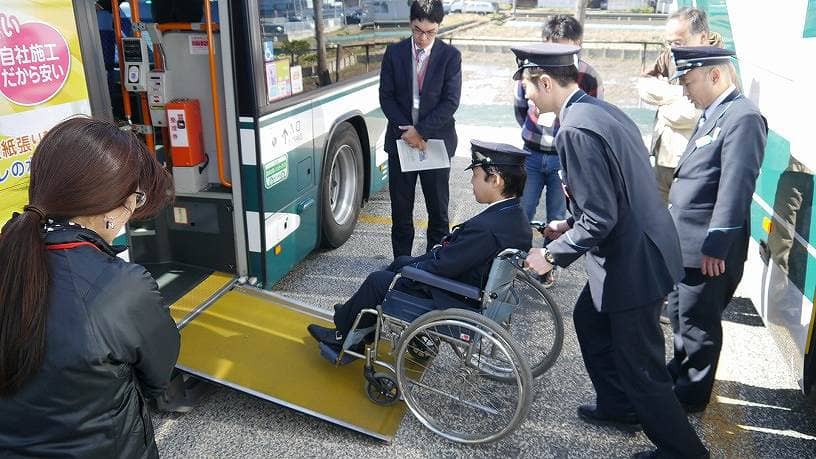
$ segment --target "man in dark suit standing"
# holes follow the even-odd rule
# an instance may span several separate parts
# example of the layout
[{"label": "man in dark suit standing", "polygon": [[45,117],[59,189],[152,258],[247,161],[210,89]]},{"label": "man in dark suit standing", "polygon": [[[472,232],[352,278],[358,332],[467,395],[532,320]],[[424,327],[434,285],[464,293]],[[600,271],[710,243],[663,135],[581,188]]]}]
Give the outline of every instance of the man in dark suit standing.
[{"label": "man in dark suit standing", "polygon": [[735,74],[731,58],[733,51],[714,47],[672,48],[677,70],[672,79],[679,78],[686,94],[703,113],[685,151],[678,162],[669,196],[669,209],[680,235],[685,276],[675,292],[670,293],[668,308],[674,334],[674,357],[667,366],[675,381],[675,393],[688,412],[703,411],[710,399],[722,341],[721,316],[741,279],[746,258],[750,233],[749,210],[767,139],[767,124],[757,107],[739,92],[732,78]]},{"label": "man in dark suit standing", "polygon": [[392,225],[391,236],[394,258],[411,255],[414,235],[413,214],[417,176],[421,184],[428,212],[427,251],[440,242],[449,231],[448,205],[449,201],[449,168],[407,172],[401,171],[396,142],[399,138],[416,148],[424,150],[428,139],[443,139],[449,158],[454,155],[457,144],[454,115],[459,105],[461,90],[461,55],[455,48],[435,39],[444,16],[441,0],[414,0],[410,10],[410,22],[413,37],[387,47],[381,69],[379,94],[380,104],[388,121],[384,148],[389,156],[389,191],[391,203]]},{"label": "man in dark suit standing", "polygon": [[539,44],[514,49],[519,67],[514,79],[522,78],[527,96],[543,112],[556,112],[561,124],[554,141],[563,169],[562,179],[572,218],[548,223],[545,236],[554,240],[545,248],[532,250],[527,259],[528,265],[541,274],[548,272],[556,265],[566,267],[584,254],[588,280],[575,305],[573,318],[585,365],[597,395],[595,404],[578,406],[577,415],[587,423],[634,430],[640,425],[658,450],[641,453],[639,457],[706,457],[708,453],[691,426],[672,390],[672,381],[664,362],[664,339],[658,321],[664,298],[683,274],[679,240],[671,218],[657,191],[657,185],[639,129],[619,108],[586,94],[577,86],[577,45]]}]

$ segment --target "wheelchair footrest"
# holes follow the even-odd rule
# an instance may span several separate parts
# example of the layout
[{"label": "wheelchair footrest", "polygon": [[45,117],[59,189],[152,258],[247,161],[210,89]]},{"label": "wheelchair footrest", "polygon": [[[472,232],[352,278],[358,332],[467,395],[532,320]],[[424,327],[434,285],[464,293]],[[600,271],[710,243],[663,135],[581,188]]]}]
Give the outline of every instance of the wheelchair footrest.
[{"label": "wheelchair footrest", "polygon": [[319,347],[321,356],[333,364],[341,365],[345,365],[352,362],[357,359],[357,358],[346,353],[344,353],[342,359],[339,360],[340,352],[331,346],[321,342],[317,342]]}]

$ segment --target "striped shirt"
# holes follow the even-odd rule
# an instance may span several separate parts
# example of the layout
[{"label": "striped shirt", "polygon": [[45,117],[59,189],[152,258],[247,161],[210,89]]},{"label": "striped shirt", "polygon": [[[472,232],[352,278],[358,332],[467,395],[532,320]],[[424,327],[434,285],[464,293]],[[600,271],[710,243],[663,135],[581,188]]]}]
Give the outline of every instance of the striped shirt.
[{"label": "striped shirt", "polygon": [[[555,118],[554,114],[539,114],[533,102],[526,100],[523,86],[519,80],[516,87],[514,109],[517,121],[522,128],[522,137],[527,147],[536,150],[546,152],[554,151],[553,140],[553,123]],[[580,60],[578,77],[577,81],[580,88],[593,97],[603,99],[603,86],[600,76],[596,70],[584,60]]]}]

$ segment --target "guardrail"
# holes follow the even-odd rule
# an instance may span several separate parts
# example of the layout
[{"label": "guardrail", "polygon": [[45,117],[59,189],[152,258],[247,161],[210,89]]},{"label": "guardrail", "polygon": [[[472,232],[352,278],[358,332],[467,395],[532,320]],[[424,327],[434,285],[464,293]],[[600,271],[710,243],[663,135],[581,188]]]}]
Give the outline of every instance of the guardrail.
[{"label": "guardrail", "polygon": [[[629,21],[633,22],[640,21],[645,22],[660,21],[665,22],[669,15],[662,13],[647,13],[605,12],[587,11],[586,16],[587,21],[592,20],[617,21]],[[515,17],[546,17],[556,13],[552,12],[517,10],[515,14],[508,13],[508,16]]]}]

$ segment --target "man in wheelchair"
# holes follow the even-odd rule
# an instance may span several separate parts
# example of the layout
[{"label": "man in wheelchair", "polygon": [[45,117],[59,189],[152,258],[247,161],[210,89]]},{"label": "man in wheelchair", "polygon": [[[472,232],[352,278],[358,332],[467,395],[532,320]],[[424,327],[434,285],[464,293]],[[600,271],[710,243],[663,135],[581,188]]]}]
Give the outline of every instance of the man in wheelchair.
[{"label": "man in wheelchair", "polygon": [[[346,302],[335,305],[334,323],[337,328],[328,328],[313,324],[308,325],[308,332],[317,340],[339,351],[361,310],[381,305],[395,277],[404,266],[411,266],[433,274],[482,288],[486,282],[492,261],[504,249],[511,248],[527,251],[531,248],[532,233],[526,215],[520,206],[520,196],[524,188],[526,177],[524,165],[528,153],[509,145],[471,140],[472,162],[466,170],[472,170],[471,184],[476,202],[490,205],[479,214],[459,225],[427,254],[417,257],[402,256],[398,258],[384,270],[371,273],[352,297]],[[477,309],[481,303],[401,276],[392,288],[418,297],[431,299],[435,309],[462,308]],[[365,314],[358,325],[358,329],[372,326],[376,318]],[[355,351],[361,352],[366,342],[360,342]]]}]

